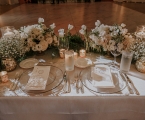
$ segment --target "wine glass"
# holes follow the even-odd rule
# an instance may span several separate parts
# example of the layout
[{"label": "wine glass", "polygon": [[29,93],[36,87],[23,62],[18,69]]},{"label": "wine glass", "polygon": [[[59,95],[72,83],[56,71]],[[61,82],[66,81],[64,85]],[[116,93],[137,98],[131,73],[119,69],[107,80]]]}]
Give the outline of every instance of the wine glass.
[{"label": "wine glass", "polygon": [[115,65],[117,64],[118,66],[118,63],[116,61],[116,57],[120,55],[121,53],[122,52],[118,51],[117,46],[114,46],[114,50],[111,50],[111,53],[114,57],[113,63],[111,67],[118,69],[120,69]]}]

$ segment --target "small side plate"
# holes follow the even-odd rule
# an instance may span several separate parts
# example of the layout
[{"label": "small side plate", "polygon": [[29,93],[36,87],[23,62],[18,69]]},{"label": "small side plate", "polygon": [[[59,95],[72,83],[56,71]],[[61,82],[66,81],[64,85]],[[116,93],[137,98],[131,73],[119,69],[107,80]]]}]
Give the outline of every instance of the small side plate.
[{"label": "small side plate", "polygon": [[35,64],[39,63],[39,61],[37,59],[33,58],[28,58],[30,59],[26,59],[20,62],[19,66],[22,68],[28,68],[26,69],[30,68],[33,68]]},{"label": "small side plate", "polygon": [[84,68],[88,67],[92,65],[92,61],[90,59],[86,58],[78,58],[75,62],[75,66],[80,68]]}]

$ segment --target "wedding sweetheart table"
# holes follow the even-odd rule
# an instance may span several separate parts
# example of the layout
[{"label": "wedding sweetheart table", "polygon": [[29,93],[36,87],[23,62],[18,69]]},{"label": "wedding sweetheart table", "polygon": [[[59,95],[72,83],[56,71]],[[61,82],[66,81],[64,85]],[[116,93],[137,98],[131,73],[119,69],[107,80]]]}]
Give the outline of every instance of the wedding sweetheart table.
[{"label": "wedding sweetheart table", "polygon": [[[91,81],[86,81],[80,81],[83,86],[83,93],[81,90],[77,91],[76,86],[74,82],[75,77],[74,73],[81,71],[82,76],[82,80],[83,80],[84,76],[89,73],[89,70],[91,70],[91,66],[83,68],[79,68],[78,66],[75,66],[75,70],[71,72],[68,72],[69,76],[70,88],[71,88],[70,93],[66,93],[63,91],[65,83],[62,79],[57,78],[57,74],[59,77],[59,72],[63,74],[65,70],[64,67],[64,59],[56,58],[52,59],[50,52],[45,52],[45,55],[41,56],[33,56],[33,58],[37,59],[41,62],[51,63],[51,69],[54,67],[54,71],[51,72],[51,70],[49,75],[52,76],[50,82],[53,78],[53,85],[45,89],[49,91],[37,93],[34,89],[34,93],[29,93],[23,89],[27,77],[26,77],[32,69],[21,68],[18,64],[17,68],[13,71],[8,73],[9,78],[11,82],[14,82],[15,74],[18,71],[23,70],[23,73],[16,88],[13,92],[9,90],[8,86],[4,87],[2,85],[0,86],[1,90],[0,105],[0,120],[44,120],[48,119],[55,120],[138,120],[145,120],[145,74],[141,73],[136,70],[134,65],[132,63],[128,76],[131,80],[133,82],[134,86],[138,91],[139,95],[134,92],[131,94],[128,88],[128,83],[122,80],[124,82],[115,82],[115,87],[119,87],[120,89],[115,88],[114,90],[110,89],[101,89],[105,92],[101,92],[97,90],[91,86]],[[94,62],[99,55],[91,53],[86,56]],[[111,58],[104,58],[107,59],[113,59]],[[58,79],[58,82],[54,81]],[[53,75],[55,75],[54,80]],[[3,94],[1,93],[3,89]],[[106,91],[111,91],[109,92]]]}]

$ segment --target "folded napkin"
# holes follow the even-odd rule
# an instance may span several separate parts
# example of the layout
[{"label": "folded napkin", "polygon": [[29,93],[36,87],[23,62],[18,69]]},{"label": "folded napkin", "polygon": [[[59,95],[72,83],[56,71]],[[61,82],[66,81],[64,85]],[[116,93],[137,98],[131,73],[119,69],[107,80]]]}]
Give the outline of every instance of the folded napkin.
[{"label": "folded napkin", "polygon": [[91,74],[92,80],[95,82],[93,83],[95,87],[104,88],[114,88],[115,87],[113,81],[111,72],[109,67],[105,65],[96,65],[96,66],[92,68]]},{"label": "folded napkin", "polygon": [[49,75],[50,70],[50,66],[35,66],[31,74],[30,73],[30,77],[28,81],[28,82],[25,87],[26,90],[45,90],[45,89]]}]

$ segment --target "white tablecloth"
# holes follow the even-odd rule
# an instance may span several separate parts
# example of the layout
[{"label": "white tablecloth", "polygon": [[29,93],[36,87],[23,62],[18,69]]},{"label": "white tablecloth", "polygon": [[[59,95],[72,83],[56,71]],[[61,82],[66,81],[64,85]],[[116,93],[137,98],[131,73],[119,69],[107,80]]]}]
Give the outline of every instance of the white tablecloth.
[{"label": "white tablecloth", "polygon": [[[140,95],[138,96],[134,94],[133,95],[121,94],[104,95],[88,93],[81,94],[73,93],[73,89],[71,94],[69,93],[62,96],[47,96],[25,97],[16,97],[18,96],[12,97],[0,97],[0,120],[54,120],[145,120],[145,78],[145,74],[144,74],[137,72],[134,65],[132,65],[129,77],[133,82],[138,91],[139,91]],[[42,57],[34,56],[37,58],[41,58],[47,61],[49,55],[47,54],[44,56],[40,56]],[[21,68],[18,67],[15,71],[9,73],[9,77],[13,77],[14,79],[14,72]],[[61,58],[58,63],[63,61]],[[96,54],[95,57],[97,56]]]}]

